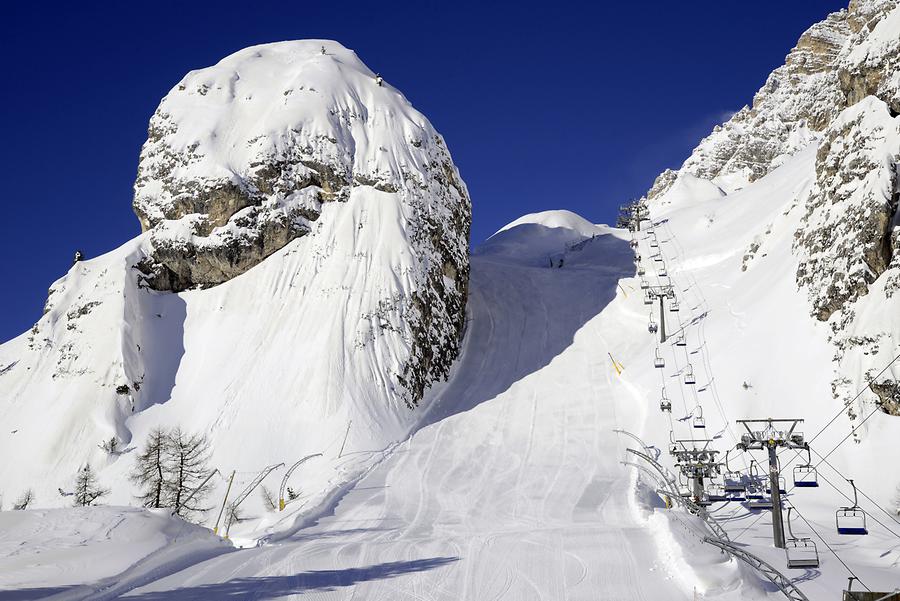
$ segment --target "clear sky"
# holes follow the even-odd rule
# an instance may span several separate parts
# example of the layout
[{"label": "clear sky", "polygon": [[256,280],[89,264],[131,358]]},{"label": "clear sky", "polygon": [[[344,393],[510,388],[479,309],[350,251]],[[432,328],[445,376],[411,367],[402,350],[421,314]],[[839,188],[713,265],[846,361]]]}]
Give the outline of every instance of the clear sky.
[{"label": "clear sky", "polygon": [[644,193],[661,169],[678,166],[712,126],[746,103],[809,25],[846,5],[846,0],[573,2],[370,2],[297,0],[241,2],[20,2],[5,6],[0,32],[3,55],[0,154],[5,174],[0,235],[0,342],[25,331],[39,318],[48,286],[67,271],[76,247],[92,257],[112,249],[140,232],[131,208],[131,188],[148,120],[162,96],[189,70],[204,67],[245,46],[288,39],[321,38],[339,40],[401,91],[442,132],[469,188],[474,206],[473,243],[478,243],[521,214],[564,207],[597,222],[612,222],[618,204]]}]

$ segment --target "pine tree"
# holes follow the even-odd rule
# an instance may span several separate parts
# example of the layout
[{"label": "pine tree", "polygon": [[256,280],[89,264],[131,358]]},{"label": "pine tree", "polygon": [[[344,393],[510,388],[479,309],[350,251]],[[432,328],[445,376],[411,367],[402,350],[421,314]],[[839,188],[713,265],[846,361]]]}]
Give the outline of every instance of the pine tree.
[{"label": "pine tree", "polygon": [[108,494],[110,491],[101,487],[98,485],[96,475],[88,463],[79,472],[77,476],[75,485],[74,502],[75,506],[89,506],[96,500]]},{"label": "pine tree", "polygon": [[35,496],[33,490],[29,488],[21,494],[13,506],[13,510],[26,510],[30,504],[34,501]]},{"label": "pine tree", "polygon": [[165,483],[166,505],[172,507],[175,513],[183,517],[194,513],[207,511],[209,507],[203,507],[201,503],[211,490],[211,483],[203,481],[210,475],[211,471],[208,466],[210,451],[208,439],[202,434],[188,435],[179,428],[175,428],[167,435],[167,466],[170,474]]},{"label": "pine tree", "polygon": [[136,463],[130,476],[131,481],[138,485],[142,490],[141,494],[137,497],[145,508],[158,508],[168,506],[165,502],[166,484],[166,459],[169,442],[169,434],[160,428],[155,428],[150,433],[143,451],[137,456]]}]

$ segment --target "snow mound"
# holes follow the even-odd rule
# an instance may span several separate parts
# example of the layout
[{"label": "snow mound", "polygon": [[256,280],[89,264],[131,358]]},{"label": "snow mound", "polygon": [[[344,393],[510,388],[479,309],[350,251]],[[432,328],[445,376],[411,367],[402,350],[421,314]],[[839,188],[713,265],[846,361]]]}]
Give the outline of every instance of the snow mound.
[{"label": "snow mound", "polygon": [[[0,512],[0,589],[14,589],[12,599],[36,599],[58,594],[63,597],[82,598],[95,591],[106,589],[105,582],[116,585],[106,593],[122,592],[147,581],[178,570],[187,565],[231,551],[233,546],[205,529],[171,517],[164,511],[151,511],[121,507],[85,507],[65,509]],[[1,591],[0,598],[6,598]]]},{"label": "snow mound", "polygon": [[610,229],[606,226],[593,224],[579,215],[569,210],[549,210],[542,212],[527,214],[511,222],[496,232],[494,236],[500,233],[525,224],[535,224],[550,228],[561,228],[571,230],[586,237],[601,233],[607,233]]},{"label": "snow mound", "polygon": [[720,198],[726,195],[722,189],[710,180],[699,177],[687,172],[678,173],[676,180],[669,189],[655,201],[660,205],[675,205],[690,202],[700,202]]}]

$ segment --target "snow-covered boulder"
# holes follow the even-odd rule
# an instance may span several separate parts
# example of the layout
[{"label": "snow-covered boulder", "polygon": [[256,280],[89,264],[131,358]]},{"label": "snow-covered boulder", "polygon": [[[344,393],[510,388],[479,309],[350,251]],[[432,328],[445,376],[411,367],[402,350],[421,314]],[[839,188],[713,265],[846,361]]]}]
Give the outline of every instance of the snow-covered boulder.
[{"label": "snow-covered boulder", "polygon": [[[334,42],[298,41],[256,46],[237,52],[213,66],[190,72],[167,94],[152,117],[138,168],[133,206],[143,230],[151,233],[153,261],[143,266],[150,286],[158,290],[176,290],[215,285],[246,271],[295,238],[309,234],[327,202],[346,202],[355,188],[370,187],[389,195],[382,202],[396,202],[406,207],[416,228],[415,249],[455,281],[465,269],[470,210],[468,196],[441,137],[425,118],[412,107],[395,88],[377,83],[375,75],[351,51]],[[464,293],[464,281],[460,281],[458,293]]]},{"label": "snow-covered boulder", "polygon": [[[136,453],[154,427],[176,427],[210,436],[212,467],[238,470],[237,488],[266,465],[293,462],[307,454],[324,453],[314,476],[305,475],[306,492],[327,496],[391,444],[403,439],[422,416],[415,409],[432,383],[445,379],[459,351],[468,292],[470,200],[442,138],[396,89],[378,81],[353,52],[330,40],[267,44],[238,52],[211,68],[192,72],[167,95],[151,122],[149,139],[142,152],[134,204],[145,231],[112,252],[77,263],[52,286],[44,314],[31,330],[0,346],[0,456],[22,458],[0,463],[0,481],[8,498],[33,486],[38,508],[69,503],[57,493],[89,461],[114,503],[131,504],[137,491],[127,479]],[[107,453],[99,447],[115,435],[123,452]],[[224,480],[216,478],[217,495],[224,494]]]}]

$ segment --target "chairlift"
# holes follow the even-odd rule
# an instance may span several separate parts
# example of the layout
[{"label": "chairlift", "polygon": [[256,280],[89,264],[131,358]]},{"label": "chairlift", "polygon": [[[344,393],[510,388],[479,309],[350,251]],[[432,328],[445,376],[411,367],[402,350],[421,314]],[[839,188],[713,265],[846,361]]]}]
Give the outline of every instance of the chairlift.
[{"label": "chairlift", "polygon": [[663,396],[663,397],[660,401],[660,408],[661,412],[671,412],[671,401]]},{"label": "chairlift", "polygon": [[642,259],[641,255],[636,253],[634,256],[634,263],[637,264],[641,263],[641,259]]},{"label": "chairlift", "polygon": [[[786,494],[786,490],[785,481],[784,477],[779,476],[778,483],[779,493]],[[771,482],[768,478],[766,481],[765,492],[770,495],[772,491],[771,488]]]},{"label": "chairlift", "polygon": [[645,291],[644,297],[643,301],[645,305],[652,305],[654,301],[653,297],[649,291]]},{"label": "chairlift", "polygon": [[665,368],[665,363],[664,359],[659,353],[659,349],[658,346],[655,350],[654,363],[654,368]]},{"label": "chairlift", "polygon": [[644,290],[648,290],[649,288],[649,282],[645,279],[642,278],[640,282],[640,288]]},{"label": "chairlift", "polygon": [[708,497],[710,501],[715,502],[721,502],[728,501],[729,499],[726,493],[725,487],[721,484],[711,483],[708,492]]},{"label": "chairlift", "polygon": [[698,505],[702,507],[707,507],[712,504],[712,500],[706,492],[702,492],[700,496],[694,498],[694,502]]},{"label": "chairlift", "polygon": [[652,248],[658,248],[658,243],[655,237],[653,238],[651,238],[649,245]]},{"label": "chairlift", "polygon": [[851,507],[842,507],[837,510],[836,515],[836,525],[838,534],[843,535],[868,535],[865,512],[858,505],[857,492],[853,479],[849,480],[849,482],[853,488],[854,500],[854,505]]},{"label": "chairlift", "polygon": [[706,427],[705,420],[703,416],[702,407],[698,405],[696,408],[696,411],[699,411],[699,414],[695,415],[693,419],[693,427],[698,429]]},{"label": "chairlift", "polygon": [[676,337],[675,341],[675,345],[678,346],[682,347],[686,346],[686,341],[685,336],[683,332],[682,332]]},{"label": "chairlift", "polygon": [[672,301],[670,305],[670,311],[674,312],[678,312],[680,311],[680,307],[678,302],[676,301]]},{"label": "chairlift", "polygon": [[657,255],[653,255],[653,259],[658,262],[663,262],[664,260],[661,254],[655,254]]},{"label": "chairlift", "polygon": [[684,376],[684,383],[687,385],[695,385],[696,383],[695,377],[693,371],[692,366],[690,363],[686,365],[686,370]]},{"label": "chairlift", "polygon": [[655,334],[658,330],[658,326],[656,322],[653,320],[653,315],[651,310],[648,326],[648,332]]},{"label": "chairlift", "polygon": [[636,239],[632,239],[629,244],[631,248],[635,248],[638,246],[638,242]]},{"label": "chairlift", "polygon": [[819,557],[815,543],[809,538],[798,538],[793,534],[791,524],[791,511],[793,508],[788,506],[786,520],[789,537],[785,542],[785,551],[788,569],[794,569],[819,568]]},{"label": "chairlift", "polygon": [[668,277],[667,271],[665,266],[664,266],[660,268],[659,273],[659,277]]},{"label": "chairlift", "polygon": [[746,507],[752,510],[765,510],[773,508],[773,502],[771,497],[762,496],[762,495],[752,497],[748,493],[747,498]]},{"label": "chairlift", "polygon": [[644,276],[646,273],[646,271],[643,265],[639,265],[637,271],[637,275],[640,276]]},{"label": "chairlift", "polygon": [[730,469],[728,462],[728,456],[731,449],[729,449],[725,455],[725,465],[726,471],[723,477],[725,491],[729,493],[742,493],[746,490],[741,473]]},{"label": "chairlift", "polygon": [[758,469],[755,472],[754,468],[758,467],[756,460],[752,459],[749,468],[749,482],[746,488],[746,498],[749,500],[755,500],[762,499],[760,480]]},{"label": "chairlift", "polygon": [[808,464],[796,466],[793,471],[793,479],[795,487],[818,487],[817,474],[816,468]]}]

